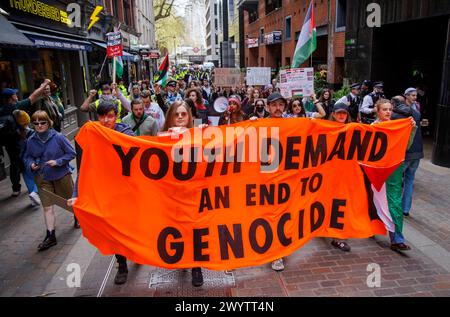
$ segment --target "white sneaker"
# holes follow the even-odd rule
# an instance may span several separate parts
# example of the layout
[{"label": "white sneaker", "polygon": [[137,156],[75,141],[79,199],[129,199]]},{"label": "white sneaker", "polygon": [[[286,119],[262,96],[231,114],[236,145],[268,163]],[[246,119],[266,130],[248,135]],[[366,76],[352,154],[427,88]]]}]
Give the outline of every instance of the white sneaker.
[{"label": "white sneaker", "polygon": [[279,259],[278,259],[272,262],[272,269],[276,271],[283,271],[284,269],[284,263],[282,258],[281,258]]},{"label": "white sneaker", "polygon": [[14,197],[18,197],[20,195],[21,191],[13,191],[12,196]]},{"label": "white sneaker", "polygon": [[37,206],[41,204],[41,201],[39,195],[35,192],[33,192],[29,194],[29,197],[31,201],[33,206]]}]

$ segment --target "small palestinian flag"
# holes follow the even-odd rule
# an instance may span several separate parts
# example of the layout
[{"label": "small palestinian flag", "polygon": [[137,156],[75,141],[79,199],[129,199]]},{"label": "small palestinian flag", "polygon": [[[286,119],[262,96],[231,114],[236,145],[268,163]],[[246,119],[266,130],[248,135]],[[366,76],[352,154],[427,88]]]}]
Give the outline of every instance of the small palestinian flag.
[{"label": "small palestinian flag", "polygon": [[169,61],[169,57],[167,54],[162,64],[160,65],[159,70],[157,76],[155,76],[155,83],[156,83],[164,88],[166,85],[168,79]]}]

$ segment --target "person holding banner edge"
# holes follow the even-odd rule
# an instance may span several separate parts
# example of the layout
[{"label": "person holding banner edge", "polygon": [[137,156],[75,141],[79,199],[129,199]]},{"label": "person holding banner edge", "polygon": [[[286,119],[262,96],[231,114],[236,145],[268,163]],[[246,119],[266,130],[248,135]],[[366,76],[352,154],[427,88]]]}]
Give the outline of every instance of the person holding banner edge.
[{"label": "person holding banner edge", "polygon": [[[108,101],[102,100],[97,108],[97,113],[99,120],[100,124],[105,127],[131,136],[135,136],[135,134],[127,124],[117,122],[119,115],[117,104],[110,100]],[[119,285],[126,283],[128,274],[127,257],[117,254],[115,256],[119,265],[117,273],[114,280],[115,284]],[[75,204],[78,197],[78,176],[75,182],[72,198],[68,200],[68,206],[72,206]],[[81,160],[82,153],[81,152],[80,159]]]}]

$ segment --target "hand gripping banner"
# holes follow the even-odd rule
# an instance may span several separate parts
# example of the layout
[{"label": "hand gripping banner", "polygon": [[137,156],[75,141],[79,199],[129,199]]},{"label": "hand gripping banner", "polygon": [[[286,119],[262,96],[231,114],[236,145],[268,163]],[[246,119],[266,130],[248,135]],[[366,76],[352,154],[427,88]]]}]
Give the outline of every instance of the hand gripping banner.
[{"label": "hand gripping banner", "polygon": [[411,127],[409,119],[392,121],[372,126],[351,123],[344,125],[326,120],[292,119],[266,119],[227,126],[189,129],[186,133],[148,137],[131,137],[103,127],[95,121],[84,125],[76,139],[83,150],[79,180],[79,197],[74,208],[85,237],[105,255],[120,254],[137,263],[169,268],[201,267],[219,270],[259,265],[293,253],[314,237],[366,238],[376,234],[386,234],[386,229],[371,199],[370,188],[380,189],[389,175],[403,161]]}]

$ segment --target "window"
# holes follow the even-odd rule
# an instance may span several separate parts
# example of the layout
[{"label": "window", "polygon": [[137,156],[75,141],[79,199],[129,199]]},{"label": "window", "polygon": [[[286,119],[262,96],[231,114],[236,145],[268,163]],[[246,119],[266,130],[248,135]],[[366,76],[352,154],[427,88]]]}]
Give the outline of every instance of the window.
[{"label": "window", "polygon": [[337,0],[336,5],[336,32],[338,32],[345,31],[346,21],[346,0]]},{"label": "window", "polygon": [[250,12],[250,11],[248,12],[249,16],[249,23],[252,23],[258,20],[259,16],[258,15],[258,11],[257,9],[255,10]]},{"label": "window", "polygon": [[259,41],[260,45],[263,44],[264,44],[264,28],[260,28],[260,34]]},{"label": "window", "polygon": [[265,11],[266,15],[275,10],[282,7],[282,0],[265,0]]},{"label": "window", "polygon": [[300,37],[300,33],[302,32],[299,31],[297,32],[295,32],[295,41],[298,41],[299,37]]},{"label": "window", "polygon": [[285,23],[285,38],[286,40],[290,40],[291,38],[291,28],[292,28],[291,24],[292,20],[291,16],[287,17],[286,16]]},{"label": "window", "polygon": [[219,14],[217,12],[217,3],[215,3],[214,6],[214,15],[215,15]]},{"label": "window", "polygon": [[216,18],[214,22],[215,22],[215,30],[218,31],[218,21]]}]

